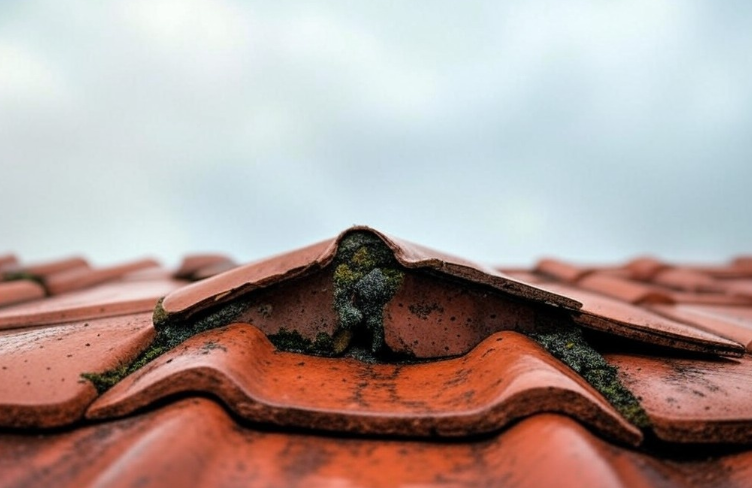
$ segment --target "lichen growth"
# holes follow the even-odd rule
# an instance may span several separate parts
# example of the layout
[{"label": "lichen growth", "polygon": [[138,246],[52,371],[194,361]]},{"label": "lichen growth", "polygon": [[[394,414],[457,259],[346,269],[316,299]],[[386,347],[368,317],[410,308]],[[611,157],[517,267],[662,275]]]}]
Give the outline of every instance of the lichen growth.
[{"label": "lichen growth", "polygon": [[344,352],[355,335],[365,333],[370,335],[371,350],[376,353],[384,349],[383,308],[394,297],[402,283],[404,273],[392,252],[379,237],[371,233],[359,231],[348,234],[341,240],[334,262],[333,280],[334,286],[334,308],[337,314],[338,322],[335,334],[335,350],[339,353]]},{"label": "lichen growth", "polygon": [[607,363],[603,356],[599,353],[588,343],[579,327],[567,324],[559,325],[529,335],[554,356],[566,364],[577,373],[599,392],[631,423],[641,428],[646,428],[650,426],[649,418],[637,399],[619,380],[617,368]]}]

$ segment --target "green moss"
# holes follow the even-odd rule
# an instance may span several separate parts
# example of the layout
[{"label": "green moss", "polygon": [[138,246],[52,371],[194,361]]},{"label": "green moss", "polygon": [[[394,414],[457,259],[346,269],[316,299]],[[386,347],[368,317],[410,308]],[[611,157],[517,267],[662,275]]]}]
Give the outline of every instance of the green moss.
[{"label": "green moss", "polygon": [[142,367],[158,357],[168,350],[157,338],[149,347],[130,363],[126,363],[103,373],[81,373],[82,377],[92,382],[99,393],[103,393],[108,390],[124,378]]},{"label": "green moss", "polygon": [[247,309],[248,305],[243,300],[236,300],[216,310],[206,311],[188,319],[181,320],[170,315],[164,310],[161,298],[155,307],[153,314],[153,322],[157,331],[157,335],[151,345],[136,358],[132,362],[102,373],[83,373],[82,377],[92,382],[100,393],[106,391],[125,377],[131,374],[194,335],[207,330],[223,326],[230,323]]},{"label": "green moss", "polygon": [[402,283],[404,272],[391,251],[377,235],[367,232],[352,232],[341,240],[334,262],[333,282],[334,286],[334,306],[338,319],[338,326],[335,335],[335,350],[339,353],[347,349],[349,343],[356,334],[365,332],[370,335],[372,352],[376,353],[384,349],[383,308],[397,292]]},{"label": "green moss", "polygon": [[162,301],[158,302],[153,314],[153,320],[157,333],[157,338],[168,350],[183,342],[190,337],[202,332],[227,325],[233,322],[252,305],[247,299],[241,297],[213,309],[202,311],[189,318],[183,319],[169,314],[162,308]]},{"label": "green moss", "polygon": [[3,273],[2,278],[5,281],[13,281],[26,280],[33,281],[43,286],[44,286],[44,279],[40,276],[29,272],[23,271],[12,271]]},{"label": "green moss", "polygon": [[531,334],[532,337],[554,356],[569,366],[605,397],[623,416],[633,424],[641,428],[645,428],[650,426],[649,418],[635,396],[619,381],[617,369],[609,364],[585,339],[581,329],[573,325],[553,326],[544,331]]},{"label": "green moss", "polygon": [[317,335],[315,341],[303,337],[298,331],[282,328],[275,334],[268,335],[268,339],[274,344],[277,349],[285,351],[328,356],[334,355],[334,341],[328,334],[321,332]]}]

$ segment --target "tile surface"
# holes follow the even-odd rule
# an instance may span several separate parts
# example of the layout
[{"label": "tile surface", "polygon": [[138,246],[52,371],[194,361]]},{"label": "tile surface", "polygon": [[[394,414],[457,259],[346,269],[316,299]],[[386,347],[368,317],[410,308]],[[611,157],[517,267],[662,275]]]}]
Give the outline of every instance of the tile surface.
[{"label": "tile surface", "polygon": [[[177,270],[164,268],[149,259],[93,268],[83,257],[29,264],[11,254],[0,258],[0,355],[0,488],[35,486],[461,486],[752,487],[752,259],[748,256],[712,263],[678,263],[646,256],[623,263],[575,264],[554,258],[541,261],[534,267],[491,268],[397,239],[369,228],[356,227],[331,240],[240,266],[222,254],[189,255]],[[372,233],[393,253],[401,277],[395,293],[378,305],[386,353],[373,348],[362,334],[326,357],[275,349],[284,332],[297,341],[317,340],[321,331],[340,341],[333,280],[338,245],[352,231]],[[118,370],[115,387],[101,394],[80,374]],[[206,314],[241,295],[246,301],[233,319]],[[619,402],[624,391],[638,399],[637,414]],[[137,358],[146,365],[127,374],[125,367]],[[174,329],[155,328],[167,314]],[[357,289],[351,303],[368,299]]]},{"label": "tile surface", "polygon": [[63,294],[43,300],[8,307],[0,308],[0,330],[13,328],[61,323],[87,319],[147,312],[151,312],[160,297],[182,286],[184,282],[173,280],[161,280],[145,282],[130,282],[126,281],[109,283],[93,288]]},{"label": "tile surface", "polygon": [[53,427],[67,425],[83,417],[84,411],[97,395],[93,385],[80,377],[83,372],[103,372],[132,359],[149,344],[154,335],[150,313],[131,316],[108,318],[53,326],[29,328],[0,332],[0,427]]},{"label": "tile surface", "polygon": [[177,393],[199,390],[214,394],[243,418],[257,422],[347,432],[425,436],[461,436],[497,431],[516,419],[541,412],[557,412],[570,415],[621,442],[637,444],[642,436],[630,425],[594,390],[531,340],[513,332],[502,332],[488,338],[469,354],[459,359],[412,365],[366,364],[356,360],[308,357],[293,353],[277,352],[259,329],[241,324],[198,334],[178,348],[122,381],[93,404],[86,415],[90,418],[121,416]]}]

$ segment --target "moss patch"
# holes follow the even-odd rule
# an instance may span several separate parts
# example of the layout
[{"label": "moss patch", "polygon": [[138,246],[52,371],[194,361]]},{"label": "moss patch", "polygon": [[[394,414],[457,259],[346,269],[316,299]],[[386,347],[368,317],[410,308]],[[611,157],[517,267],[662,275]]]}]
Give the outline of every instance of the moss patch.
[{"label": "moss patch", "polygon": [[27,280],[35,282],[43,286],[45,285],[44,279],[40,276],[29,272],[23,271],[12,271],[3,273],[2,278],[3,281],[12,281]]},{"label": "moss patch", "polygon": [[223,326],[230,323],[248,308],[248,304],[240,299],[223,306],[219,309],[197,314],[195,318],[183,320],[178,320],[168,315],[162,306],[162,299],[157,304],[153,313],[153,322],[157,331],[157,335],[151,345],[132,362],[102,373],[82,373],[82,377],[92,382],[100,393],[106,391],[124,378],[191,337],[203,331]]},{"label": "moss patch", "polygon": [[646,428],[650,426],[649,418],[635,396],[621,382],[618,377],[617,368],[608,364],[604,358],[586,341],[580,328],[574,325],[566,325],[551,326],[546,330],[529,335],[554,356],[569,366],[598,391],[631,423],[641,428]]},{"label": "moss patch", "polygon": [[153,315],[153,321],[157,331],[157,339],[169,350],[195,335],[202,332],[230,324],[249,308],[250,303],[241,297],[223,305],[219,308],[203,311],[188,319],[177,319],[167,314],[162,307],[162,299],[157,303]]},{"label": "moss patch", "polygon": [[334,286],[334,306],[338,319],[338,327],[335,336],[336,349],[341,352],[345,350],[354,336],[360,333],[366,333],[370,336],[371,350],[376,353],[384,349],[383,308],[393,297],[401,286],[404,274],[390,249],[374,234],[367,232],[352,232],[341,240],[334,262],[333,280]]},{"label": "moss patch", "polygon": [[135,359],[132,362],[123,364],[111,370],[101,373],[84,373],[80,376],[92,382],[95,387],[100,394],[107,391],[124,378],[142,367],[158,357],[168,350],[164,344],[157,337],[152,344]]},{"label": "moss patch", "polygon": [[313,341],[302,336],[298,331],[282,328],[276,334],[272,334],[267,336],[270,341],[277,349],[285,351],[330,356],[337,354],[333,338],[324,332],[320,332]]}]

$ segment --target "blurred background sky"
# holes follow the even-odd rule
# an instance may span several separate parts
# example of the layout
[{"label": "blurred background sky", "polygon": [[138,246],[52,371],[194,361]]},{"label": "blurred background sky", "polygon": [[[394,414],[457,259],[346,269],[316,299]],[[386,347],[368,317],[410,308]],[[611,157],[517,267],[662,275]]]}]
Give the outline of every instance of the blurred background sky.
[{"label": "blurred background sky", "polygon": [[0,3],[0,252],[14,252],[29,262],[79,253],[103,264],[150,254],[172,265],[188,251],[221,251],[245,261],[328,238],[356,222],[474,260],[502,264],[529,264],[544,254],[587,262],[616,261],[646,253],[682,261],[721,260],[752,249],[752,1],[573,0],[390,2],[314,1],[299,4],[227,0],[5,1]]}]

